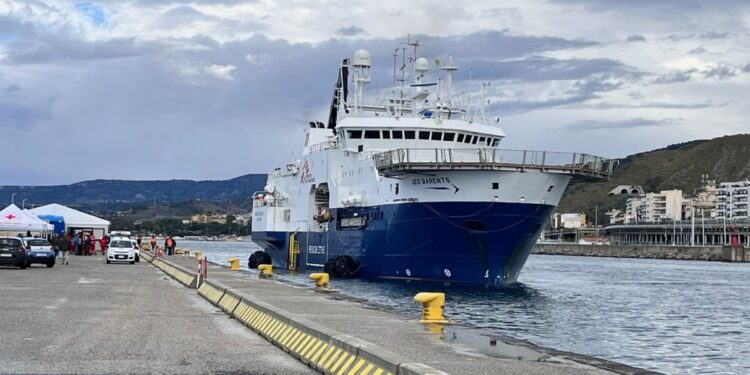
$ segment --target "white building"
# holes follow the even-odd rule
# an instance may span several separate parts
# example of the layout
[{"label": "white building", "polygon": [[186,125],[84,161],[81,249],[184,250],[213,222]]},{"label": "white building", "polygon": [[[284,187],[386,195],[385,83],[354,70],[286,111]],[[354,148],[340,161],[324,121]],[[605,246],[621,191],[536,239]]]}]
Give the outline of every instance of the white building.
[{"label": "white building", "polygon": [[678,221],[682,220],[683,200],[682,190],[664,190],[659,193],[648,193],[640,197],[629,198],[626,203],[625,222],[627,224],[653,222],[658,222],[664,220],[671,220]]},{"label": "white building", "polygon": [[731,220],[738,219],[748,219],[748,202],[750,187],[750,180],[734,182],[722,182],[716,192],[716,218]]},{"label": "white building", "polygon": [[586,227],[586,215],[583,213],[555,213],[554,216],[555,229],[563,229],[561,228],[570,229],[581,228]]}]

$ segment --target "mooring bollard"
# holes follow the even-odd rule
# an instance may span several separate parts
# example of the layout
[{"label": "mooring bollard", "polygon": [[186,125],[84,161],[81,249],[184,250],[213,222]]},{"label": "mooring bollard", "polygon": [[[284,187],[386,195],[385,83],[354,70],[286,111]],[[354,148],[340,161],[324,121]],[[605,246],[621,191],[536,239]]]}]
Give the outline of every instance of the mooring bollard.
[{"label": "mooring bollard", "polygon": [[330,277],[328,273],[313,273],[309,275],[309,278],[315,282],[316,286],[315,291],[318,292],[331,293],[338,292],[338,290],[332,289],[329,288]]},{"label": "mooring bollard", "polygon": [[199,250],[197,250],[193,253],[195,253],[195,258],[197,259],[201,259],[202,257],[202,252]]},{"label": "mooring bollard", "polygon": [[233,257],[231,258],[229,258],[230,267],[230,271],[231,270],[235,271],[240,269],[240,267],[239,258]]},{"label": "mooring bollard", "polygon": [[263,277],[271,277],[273,276],[272,265],[268,264],[262,264],[258,266],[258,270],[260,270],[260,276]]},{"label": "mooring bollard", "polygon": [[420,320],[421,323],[452,323],[451,321],[445,318],[444,314],[445,294],[436,292],[422,292],[415,295],[413,299],[414,301],[422,304],[422,317]]}]

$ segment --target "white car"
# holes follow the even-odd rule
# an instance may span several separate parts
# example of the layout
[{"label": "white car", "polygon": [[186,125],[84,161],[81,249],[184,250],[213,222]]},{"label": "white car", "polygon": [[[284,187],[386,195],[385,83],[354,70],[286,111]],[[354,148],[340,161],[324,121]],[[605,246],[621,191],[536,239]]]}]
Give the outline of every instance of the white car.
[{"label": "white car", "polygon": [[117,237],[112,239],[111,239],[106,256],[106,263],[108,264],[112,262],[128,262],[131,264],[135,264],[137,253],[137,245],[135,241],[128,238]]}]

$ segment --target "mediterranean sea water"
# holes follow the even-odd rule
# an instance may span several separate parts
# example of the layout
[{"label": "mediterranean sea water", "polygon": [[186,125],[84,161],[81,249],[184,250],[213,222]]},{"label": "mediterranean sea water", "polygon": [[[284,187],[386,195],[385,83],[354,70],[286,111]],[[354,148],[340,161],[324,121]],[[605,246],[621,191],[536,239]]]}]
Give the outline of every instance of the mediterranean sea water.
[{"label": "mediterranean sea water", "polygon": [[[669,374],[750,374],[750,264],[710,262],[531,255],[517,285],[500,290],[478,290],[450,288],[428,284],[355,280],[333,280],[334,287],[349,295],[364,298],[374,303],[388,306],[411,318],[419,315],[419,307],[410,300],[418,291],[446,291],[446,315],[463,325],[482,328],[495,333],[529,341],[542,346],[589,355]],[[226,264],[229,257],[237,256],[246,270],[248,256],[259,248],[250,242],[194,242],[180,241],[180,247],[201,250],[212,263]],[[289,274],[279,273],[279,277],[301,283],[309,283],[306,274]]]}]

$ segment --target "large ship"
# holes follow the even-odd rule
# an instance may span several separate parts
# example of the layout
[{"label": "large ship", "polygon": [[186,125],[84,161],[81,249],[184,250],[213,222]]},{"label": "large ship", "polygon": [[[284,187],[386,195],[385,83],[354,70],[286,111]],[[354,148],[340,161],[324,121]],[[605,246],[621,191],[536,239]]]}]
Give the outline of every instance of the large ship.
[{"label": "large ship", "polygon": [[327,123],[310,122],[305,134],[301,157],[269,173],[265,189],[253,195],[252,240],[265,250],[249,257],[250,266],[271,261],[275,267],[293,270],[326,270],[334,276],[352,276],[371,279],[400,279],[471,285],[502,286],[515,282],[535,242],[571,180],[599,180],[608,178],[613,166],[612,161],[586,154],[500,149],[505,134],[497,121],[485,121],[484,89],[475,95],[477,103],[472,104],[468,95],[453,95],[453,74],[458,69],[450,56],[440,68],[443,77],[428,81],[430,61],[418,55],[418,43],[411,43],[394,56],[394,87],[385,99],[366,101],[365,89],[371,78],[371,56],[366,50],[357,50],[352,59],[344,59],[339,69]]}]

